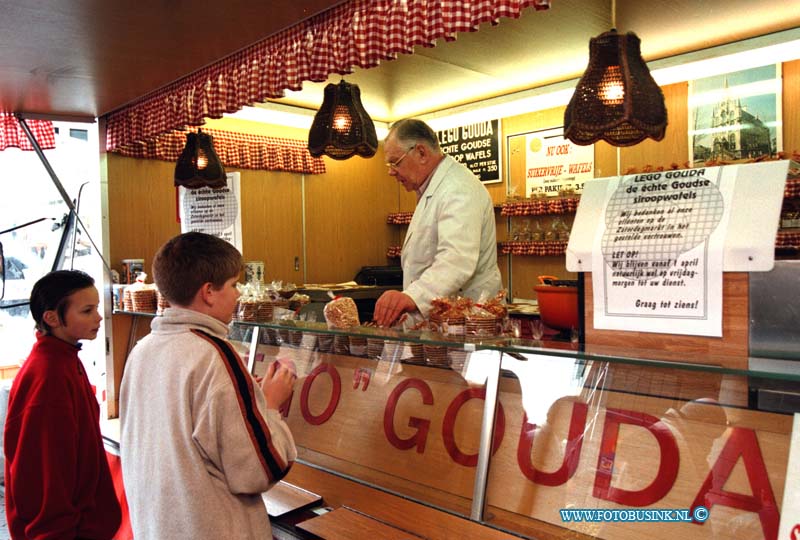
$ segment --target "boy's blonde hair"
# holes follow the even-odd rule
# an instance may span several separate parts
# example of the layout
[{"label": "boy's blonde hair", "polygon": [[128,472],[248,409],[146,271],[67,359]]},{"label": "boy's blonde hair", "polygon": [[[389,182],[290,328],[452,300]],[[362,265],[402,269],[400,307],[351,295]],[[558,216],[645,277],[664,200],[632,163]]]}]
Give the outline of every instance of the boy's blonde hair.
[{"label": "boy's blonde hair", "polygon": [[221,288],[227,280],[239,276],[243,267],[243,259],[238,250],[229,243],[215,236],[197,232],[190,232],[176,236],[165,243],[156,253],[152,266],[155,282],[162,295],[172,304],[179,306],[189,306],[202,285],[210,282],[217,289]]}]

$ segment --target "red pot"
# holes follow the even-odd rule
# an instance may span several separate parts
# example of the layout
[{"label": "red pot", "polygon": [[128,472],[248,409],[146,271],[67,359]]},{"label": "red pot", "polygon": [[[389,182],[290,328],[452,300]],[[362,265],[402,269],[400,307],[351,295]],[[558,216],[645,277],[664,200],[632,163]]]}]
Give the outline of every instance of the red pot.
[{"label": "red pot", "polygon": [[570,330],[579,326],[578,305],[578,286],[560,285],[558,278],[551,276],[539,276],[540,285],[534,286],[534,290],[537,294],[540,316],[543,323],[549,327],[561,330]]}]

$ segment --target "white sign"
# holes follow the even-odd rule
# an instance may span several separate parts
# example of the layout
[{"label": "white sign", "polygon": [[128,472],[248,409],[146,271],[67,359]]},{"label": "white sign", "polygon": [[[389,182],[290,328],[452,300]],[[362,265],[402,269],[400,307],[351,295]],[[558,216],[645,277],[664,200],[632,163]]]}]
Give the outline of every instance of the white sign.
[{"label": "white sign", "polygon": [[577,193],[581,192],[584,182],[594,177],[594,145],[578,146],[563,137],[563,128],[557,128],[531,133],[526,136],[526,191],[524,196],[529,197],[533,195],[543,193],[549,196],[557,196],[561,190],[572,188]]},{"label": "white sign", "polygon": [[240,194],[240,172],[226,173],[227,181],[227,186],[216,190],[208,188],[190,189],[179,187],[179,206],[181,226],[181,232],[201,232],[216,236],[229,242],[242,252],[242,236]]},{"label": "white sign", "polygon": [[592,263],[594,291],[594,327],[604,329],[711,336],[722,336],[722,255],[736,174],[726,175],[717,167],[631,175],[609,181],[606,202],[603,212],[605,219],[595,236]]},{"label": "white sign", "polygon": [[781,511],[781,519],[779,528],[778,539],[785,540],[800,540],[800,413],[795,413],[793,424],[787,469],[785,477],[784,496]]}]

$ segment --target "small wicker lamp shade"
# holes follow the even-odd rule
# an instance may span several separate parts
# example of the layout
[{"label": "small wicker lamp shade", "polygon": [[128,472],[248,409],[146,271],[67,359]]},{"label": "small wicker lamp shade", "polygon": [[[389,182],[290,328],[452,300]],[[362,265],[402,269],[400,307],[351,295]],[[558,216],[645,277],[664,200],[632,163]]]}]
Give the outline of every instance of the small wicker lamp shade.
[{"label": "small wicker lamp shade", "polygon": [[564,120],[564,137],[579,145],[588,145],[602,139],[614,146],[633,146],[648,137],[658,141],[664,138],[667,122],[667,114],[662,91],[652,77],[641,55],[639,38],[632,32],[621,35],[613,29],[590,40],[590,61],[565,111]]},{"label": "small wicker lamp shade", "polygon": [[218,189],[227,186],[226,174],[223,166],[213,147],[213,138],[199,129],[197,133],[191,132],[187,133],[187,139],[186,144],[177,162],[175,171],[174,186],[182,186],[188,189],[198,189],[204,187]]},{"label": "small wicker lamp shade", "polygon": [[316,115],[309,132],[308,146],[310,154],[316,158],[324,154],[334,159],[341,160],[347,159],[357,154],[363,157],[373,157],[377,151],[378,143],[374,124],[362,105],[358,86],[342,80],[338,85],[328,84],[324,91],[324,101]]}]

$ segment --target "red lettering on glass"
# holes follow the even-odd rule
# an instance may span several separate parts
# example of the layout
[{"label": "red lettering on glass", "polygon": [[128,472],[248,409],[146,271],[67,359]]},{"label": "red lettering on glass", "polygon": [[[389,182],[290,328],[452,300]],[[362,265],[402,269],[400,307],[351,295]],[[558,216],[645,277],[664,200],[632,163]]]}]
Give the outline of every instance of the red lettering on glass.
[{"label": "red lettering on glass", "polygon": [[517,452],[517,460],[521,471],[528,479],[538,484],[548,486],[558,486],[567,482],[576,472],[580,457],[588,408],[587,404],[575,402],[573,406],[569,428],[567,442],[562,463],[559,469],[553,472],[544,472],[537,469],[532,463],[531,456],[535,433],[537,425],[528,423],[527,414],[524,415]]},{"label": "red lettering on glass", "polygon": [[[307,377],[301,389],[300,406],[302,415],[306,422],[312,425],[320,425],[326,422],[332,416],[336,409],[341,395],[341,379],[339,374],[335,367],[329,363],[324,363],[316,367]],[[313,384],[316,378],[323,373],[327,373],[331,377],[332,385],[331,395],[326,409],[319,415],[313,415],[310,410],[309,405],[309,395]]]},{"label": "red lettering on glass", "polygon": [[[717,504],[757,513],[766,539],[777,539],[780,517],[763,458],[755,432],[751,429],[732,427],[730,435],[692,504],[692,508],[702,505],[710,510]],[[740,457],[743,462],[753,496],[723,490],[723,488]],[[695,522],[698,526],[704,524]]]},{"label": "red lettering on glass", "polygon": [[417,431],[411,436],[404,439],[398,436],[394,428],[394,416],[400,396],[409,388],[413,388],[421,393],[423,405],[433,405],[434,401],[433,394],[427,383],[422,380],[414,378],[410,378],[403,381],[395,387],[389,395],[384,413],[384,432],[389,443],[401,450],[409,449],[415,446],[418,453],[424,453],[427,436],[430,426],[430,420],[411,416],[407,425]]},{"label": "red lettering on glass", "polygon": [[[662,499],[672,488],[678,473],[679,461],[679,450],[674,436],[666,426],[653,416],[639,412],[607,408],[593,492],[594,497],[615,502],[630,507],[641,507],[648,506]],[[654,436],[660,448],[659,464],[655,479],[643,490],[633,491],[611,486],[620,423],[643,427]]]},{"label": "red lettering on glass", "polygon": [[291,403],[293,399],[294,391],[293,391],[284,403],[280,405],[279,410],[280,413],[283,418],[287,418],[291,408]]},{"label": "red lettering on glass", "polygon": [[[443,420],[442,433],[444,445],[448,453],[455,462],[466,467],[473,467],[477,465],[478,454],[466,454],[459,449],[455,440],[455,425],[458,414],[462,406],[471,399],[485,399],[485,388],[470,388],[459,393],[448,407]],[[492,454],[496,453],[504,436],[505,424],[505,417],[502,405],[498,400],[495,418],[495,427],[492,448]]]}]

